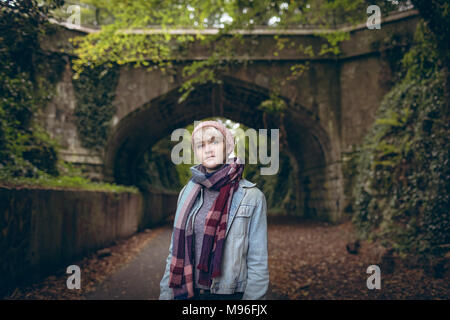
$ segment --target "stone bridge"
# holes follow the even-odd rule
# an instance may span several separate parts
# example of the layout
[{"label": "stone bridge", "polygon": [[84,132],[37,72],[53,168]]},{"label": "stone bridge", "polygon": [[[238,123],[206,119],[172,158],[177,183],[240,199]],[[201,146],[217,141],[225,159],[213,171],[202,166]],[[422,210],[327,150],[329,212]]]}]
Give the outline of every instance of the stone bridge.
[{"label": "stone bridge", "polygon": [[[61,80],[57,85],[57,95],[49,104],[42,121],[49,133],[54,137],[58,138],[64,148],[61,155],[66,161],[91,167],[91,174],[99,179],[124,184],[133,184],[136,178],[136,164],[140,155],[161,139],[168,136],[172,131],[207,117],[222,116],[255,129],[264,128],[262,114],[256,107],[268,97],[271,81],[277,81],[290,73],[291,66],[309,60],[310,66],[303,75],[281,87],[281,94],[288,104],[285,123],[291,156],[296,159],[295,168],[300,202],[308,201],[308,205],[318,217],[340,222],[346,217],[345,210],[347,203],[346,177],[343,170],[345,156],[355,145],[359,144],[372,123],[383,96],[393,85],[392,59],[399,47],[404,47],[411,43],[418,17],[417,11],[408,11],[382,20],[381,30],[368,30],[364,24],[350,29],[351,39],[340,43],[341,54],[337,57],[329,55],[310,57],[287,46],[276,55],[274,33],[293,42],[295,46],[311,44],[318,51],[324,40],[315,35],[315,30],[287,30],[279,31],[259,30],[243,33],[245,57],[249,63],[236,65],[220,76],[222,80],[221,84],[206,84],[199,87],[183,103],[178,103],[179,88],[182,84],[180,73],[182,67],[189,61],[207,58],[208,50],[195,46],[189,54],[177,63],[178,75],[165,75],[157,70],[148,72],[145,68],[121,67],[113,104],[116,109],[106,147],[100,152],[94,152],[82,147],[73,118],[76,104],[70,64],[66,64]],[[41,40],[42,47],[50,51],[58,52],[62,43],[71,37],[93,31],[84,29],[72,29],[64,26],[56,33]]]}]

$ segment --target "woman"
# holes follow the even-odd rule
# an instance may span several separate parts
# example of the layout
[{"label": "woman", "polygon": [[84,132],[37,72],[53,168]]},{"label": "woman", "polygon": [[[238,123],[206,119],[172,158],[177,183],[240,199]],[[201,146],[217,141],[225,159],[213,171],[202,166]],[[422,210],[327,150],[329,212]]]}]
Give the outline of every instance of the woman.
[{"label": "woman", "polygon": [[192,134],[192,145],[196,156],[202,163],[190,168],[192,177],[179,193],[172,237],[164,275],[160,284],[160,299],[263,299],[267,291],[269,282],[267,242],[267,228],[266,199],[264,195],[255,185],[242,177],[244,165],[238,157],[228,157],[234,149],[234,139],[230,131],[221,123],[214,121],[203,121],[195,127]]}]

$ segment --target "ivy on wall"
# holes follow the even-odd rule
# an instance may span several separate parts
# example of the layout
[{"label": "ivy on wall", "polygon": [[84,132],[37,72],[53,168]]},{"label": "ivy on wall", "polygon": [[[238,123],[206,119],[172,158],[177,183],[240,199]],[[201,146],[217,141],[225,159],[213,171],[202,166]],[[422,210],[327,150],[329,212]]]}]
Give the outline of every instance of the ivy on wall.
[{"label": "ivy on wall", "polygon": [[380,241],[384,246],[394,248],[402,255],[413,254],[425,258],[442,255],[446,244],[450,243],[449,190],[450,173],[449,158],[449,115],[445,105],[443,82],[445,74],[442,72],[434,38],[424,24],[420,23],[415,35],[415,44],[402,60],[402,79],[385,97],[378,111],[374,125],[366,137],[359,151],[353,206],[355,210],[353,221],[358,228],[361,237]]},{"label": "ivy on wall", "polygon": [[76,120],[75,120],[82,146],[94,150],[99,151],[105,146],[112,118],[116,111],[113,102],[115,95],[115,91],[119,77],[118,65],[106,64],[91,69],[87,69],[76,79],[72,79],[75,90],[76,105],[75,110]]},{"label": "ivy on wall", "polygon": [[137,180],[135,184],[140,190],[145,191],[154,188],[154,189],[167,190],[178,192],[183,186],[180,181],[177,169],[173,164],[171,158],[171,150],[177,142],[170,141],[170,136],[162,139],[151,148],[144,153],[139,161],[136,169],[138,173],[136,174]]},{"label": "ivy on wall", "polygon": [[273,175],[260,175],[261,168],[266,167],[268,165],[254,164],[247,164],[244,170],[244,177],[250,181],[257,184],[258,188],[262,190],[266,196],[268,207],[268,215],[287,216],[297,216],[306,217],[306,213],[301,210],[304,208],[297,208],[295,181],[295,177],[290,159],[287,153],[280,149],[279,159],[280,165],[278,173]]},{"label": "ivy on wall", "polygon": [[6,180],[17,177],[37,177],[46,173],[53,175],[58,175],[57,158],[57,144],[40,126],[36,120],[36,116],[45,109],[46,104],[55,94],[55,84],[61,77],[64,64],[63,58],[59,54],[43,52],[39,44],[39,35],[48,31],[46,22],[44,18],[48,6],[40,6],[34,1],[27,1],[11,8],[7,6],[2,7],[0,11],[0,40],[3,46],[0,55],[0,178]]}]

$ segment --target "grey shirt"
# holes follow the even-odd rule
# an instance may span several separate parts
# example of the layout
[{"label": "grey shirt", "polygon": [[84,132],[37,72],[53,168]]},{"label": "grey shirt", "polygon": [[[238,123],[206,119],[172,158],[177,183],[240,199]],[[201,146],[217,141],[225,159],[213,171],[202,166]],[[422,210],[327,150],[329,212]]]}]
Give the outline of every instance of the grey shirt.
[{"label": "grey shirt", "polygon": [[202,245],[205,227],[205,223],[206,217],[208,213],[220,192],[216,191],[203,187],[203,203],[201,207],[195,216],[194,225],[195,257],[195,261],[194,270],[195,268],[194,286],[200,289],[209,289],[209,287],[199,284],[198,283],[199,271],[197,268],[198,263],[200,259]]}]

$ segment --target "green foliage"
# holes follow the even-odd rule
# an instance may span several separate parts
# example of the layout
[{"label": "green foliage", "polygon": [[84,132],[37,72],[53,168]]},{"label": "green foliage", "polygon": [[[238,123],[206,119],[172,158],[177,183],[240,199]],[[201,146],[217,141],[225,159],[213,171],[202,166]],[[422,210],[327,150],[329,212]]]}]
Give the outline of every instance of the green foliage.
[{"label": "green foliage", "polygon": [[210,82],[220,84],[221,80],[217,78],[217,74],[223,67],[223,62],[218,62],[213,54],[208,59],[200,61],[195,61],[183,69],[183,75],[185,79],[179,91],[182,92],[178,102],[180,103],[186,100],[191,92],[195,89],[196,86]]},{"label": "green foliage", "polygon": [[[180,102],[186,99],[196,86],[209,81],[214,82],[219,81],[217,76],[230,65],[234,63],[245,63],[246,49],[253,50],[242,46],[242,35],[236,30],[252,30],[256,28],[268,28],[277,29],[296,28],[333,29],[339,26],[364,22],[367,17],[365,8],[374,1],[362,0],[326,0],[310,1],[306,0],[290,1],[259,0],[255,1],[228,1],[224,0],[212,1],[198,0],[180,1],[138,0],[134,1],[110,0],[85,0],[79,2],[91,5],[101,11],[108,12],[113,18],[113,22],[101,26],[101,31],[73,39],[75,59],[73,65],[76,80],[85,68],[109,63],[142,65],[151,70],[156,68],[169,73],[176,72],[173,62],[184,52],[189,52],[193,41],[198,40],[210,51],[207,58],[200,61],[192,61],[184,67]],[[318,54],[339,54],[339,43],[348,39],[348,32],[337,31],[316,33],[318,37],[323,37],[326,41],[319,53],[314,53],[311,46],[297,49],[311,56]],[[288,39],[275,36],[276,44],[272,55],[277,56],[281,50],[291,45]],[[173,33],[169,31],[186,29],[200,31],[206,28],[214,28],[218,33],[209,35],[186,33]],[[385,1],[375,1],[385,13],[394,10],[395,6]],[[291,79],[297,70],[292,70],[293,74],[286,77]]]},{"label": "green foliage", "polygon": [[[2,46],[0,53],[0,184],[11,186],[37,186],[49,188],[80,188],[86,190],[103,190],[115,192],[137,192],[136,188],[129,188],[105,183],[99,184],[82,177],[82,173],[58,158],[58,151],[60,147],[39,124],[37,120],[55,93],[53,85],[59,81],[66,62],[60,55],[43,52],[39,45],[38,36],[49,31],[46,21],[46,16],[50,10],[60,5],[61,1],[48,1],[40,2],[28,0],[17,2],[14,7],[2,6],[0,10],[0,39]],[[103,88],[101,83],[94,83],[99,87],[101,94]],[[108,81],[114,81],[113,77],[104,77]],[[97,97],[101,101],[106,97]],[[86,80],[90,85],[93,81]],[[88,90],[84,85],[83,90]],[[94,99],[88,101],[98,101]]]},{"label": "green foliage", "polygon": [[[99,183],[93,182],[82,176],[78,169],[71,173],[67,173],[63,175],[56,176],[50,175],[44,172],[39,172],[38,176],[33,178],[25,177],[12,177],[8,175],[2,175],[5,173],[0,171],[0,181],[2,186],[7,186],[12,187],[17,186],[24,187],[41,187],[49,189],[55,188],[58,189],[72,189],[85,190],[98,191],[119,192],[117,193],[126,192],[137,193],[139,192],[137,188],[130,186],[117,185],[112,183]],[[67,167],[71,164],[61,163],[60,166],[65,167],[61,170],[67,171]]]},{"label": "green foliage", "polygon": [[[161,190],[169,190],[177,192],[185,185],[180,183],[179,171],[176,168],[180,166],[174,166],[171,161],[171,152],[173,147],[177,142],[172,142],[169,136],[161,140],[152,147],[152,149],[144,153],[137,166],[137,179],[136,186],[141,190],[147,190],[154,188]],[[188,169],[187,172],[191,172]]]},{"label": "green foliage", "polygon": [[102,65],[91,69],[85,70],[78,79],[72,79],[75,90],[76,106],[75,111],[77,128],[83,146],[95,150],[101,150],[104,146],[106,142],[112,118],[116,111],[112,103],[115,95],[115,91],[118,81],[118,70],[117,66]]},{"label": "green foliage", "polygon": [[[176,165],[176,168],[178,175],[180,183],[183,186],[187,184],[192,175],[190,169],[190,167],[194,164],[188,164],[182,163],[178,165]],[[194,123],[189,125],[184,128],[190,133],[192,133],[194,128]],[[191,142],[191,138],[190,134],[186,134],[184,137],[187,141]],[[208,119],[203,119],[203,121],[208,120],[214,120],[218,121],[217,118],[206,118]],[[193,159],[194,157],[192,147],[191,150],[191,158]],[[175,142],[175,144],[177,143],[179,142]]]},{"label": "green foliage", "polygon": [[409,52],[405,54],[403,61],[405,76],[406,79],[428,79],[436,75],[436,74],[442,66],[439,62],[436,37],[429,31],[424,23],[420,23],[414,37],[414,45]]},{"label": "green foliage", "polygon": [[448,0],[411,0],[411,1],[421,14],[422,18],[426,21],[428,27],[436,38],[436,42],[440,57],[443,61],[444,64],[448,69],[450,65],[450,34],[448,28],[450,24],[450,4]]},{"label": "green foliage", "polygon": [[258,107],[258,109],[271,115],[283,113],[286,110],[287,106],[286,101],[282,99],[279,95],[272,94],[270,98],[262,102]]},{"label": "green foliage", "polygon": [[[256,183],[258,188],[262,190],[266,196],[268,207],[268,215],[295,215],[299,208],[296,207],[296,196],[294,182],[295,176],[293,173],[293,168],[289,157],[284,150],[280,150],[280,154],[279,163],[280,165],[278,173],[274,175],[261,175],[260,172],[261,168],[267,165],[255,164],[247,164],[244,171],[244,177],[250,181]],[[246,146],[247,150],[245,151],[248,153],[248,146]],[[247,155],[247,162],[248,160],[248,154]]]},{"label": "green foliage", "polygon": [[449,158],[449,114],[445,107],[444,90],[442,85],[445,75],[440,69],[440,63],[436,54],[434,37],[423,24],[419,24],[415,38],[415,44],[405,56],[402,63],[404,77],[385,97],[378,111],[375,124],[365,139],[360,151],[354,193],[354,214],[353,221],[358,228],[361,237],[382,241],[384,245],[395,249],[402,253],[418,254],[423,257],[442,254],[442,245],[450,243],[449,190],[450,173]]},{"label": "green foliage", "polygon": [[36,1],[23,1],[13,7],[6,5],[1,7],[0,16],[0,40],[2,44],[2,50],[0,50],[0,90],[1,94],[0,103],[0,169],[2,175],[34,177],[38,175],[40,171],[55,175],[58,171],[56,165],[57,161],[56,144],[42,129],[36,121],[36,117],[44,108],[53,95],[52,84],[59,78],[62,68],[60,56],[47,54],[41,51],[38,40],[38,35],[45,31],[45,15],[54,4],[48,1],[46,5],[38,5]]},{"label": "green foliage", "polygon": [[339,46],[340,42],[351,39],[350,38],[350,33],[347,31],[335,31],[331,32],[321,33],[320,36],[325,38],[327,41],[326,43],[322,45],[319,55],[324,55],[328,53],[333,53],[331,54],[337,55],[341,52]]}]

